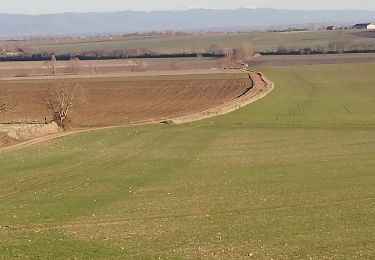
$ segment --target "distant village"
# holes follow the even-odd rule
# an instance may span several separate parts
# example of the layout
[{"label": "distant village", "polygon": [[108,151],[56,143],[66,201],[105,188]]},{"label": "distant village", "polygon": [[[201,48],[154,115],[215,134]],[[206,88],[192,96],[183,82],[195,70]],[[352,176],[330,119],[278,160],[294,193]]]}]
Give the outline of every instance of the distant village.
[{"label": "distant village", "polygon": [[351,27],[340,27],[332,25],[331,25],[327,27],[326,26],[326,30],[334,30],[347,29],[364,30],[375,30],[375,24],[373,23],[359,23],[361,24],[356,24]]},{"label": "distant village", "polygon": [[310,28],[311,27],[290,27],[286,29],[276,30],[270,29],[269,32],[302,32],[328,30],[326,31],[341,30],[375,30],[375,24],[373,23],[361,23],[350,26],[341,26],[331,25],[324,27],[317,28],[314,26]]}]

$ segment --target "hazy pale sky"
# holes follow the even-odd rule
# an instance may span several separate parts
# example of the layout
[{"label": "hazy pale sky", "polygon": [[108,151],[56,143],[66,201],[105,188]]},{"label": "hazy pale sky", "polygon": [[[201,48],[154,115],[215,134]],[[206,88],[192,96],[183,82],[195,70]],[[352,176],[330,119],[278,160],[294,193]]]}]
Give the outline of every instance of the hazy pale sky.
[{"label": "hazy pale sky", "polygon": [[199,8],[212,8],[221,9],[228,8],[232,9],[242,7],[256,8],[265,7],[283,9],[309,10],[313,9],[318,10],[326,9],[333,10],[351,9],[370,10],[375,10],[375,0],[0,0],[0,13],[17,13],[30,14],[51,13],[72,12],[110,11],[133,10],[165,10],[176,9]]}]

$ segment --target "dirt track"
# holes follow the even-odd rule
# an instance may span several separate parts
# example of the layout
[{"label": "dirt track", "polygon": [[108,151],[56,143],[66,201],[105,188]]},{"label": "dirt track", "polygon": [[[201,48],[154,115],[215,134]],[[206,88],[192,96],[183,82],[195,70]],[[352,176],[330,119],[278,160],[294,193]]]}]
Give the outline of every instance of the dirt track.
[{"label": "dirt track", "polygon": [[[274,84],[268,80],[265,76],[259,73],[250,73],[253,83],[251,91],[246,90],[245,92],[233,99],[223,103],[213,108],[203,111],[185,116],[170,118],[170,120],[177,124],[195,121],[204,119],[228,113],[254,102],[264,97],[273,90]],[[105,129],[111,129],[126,126],[124,125],[119,125],[117,126],[101,127],[78,130],[48,135],[48,136],[39,137],[31,140],[3,148],[0,148],[0,152],[3,152],[30,146],[36,144],[60,138],[76,134],[93,131]],[[161,123],[161,120],[148,120],[150,121],[141,122],[133,124],[126,124],[129,125],[140,125]]]},{"label": "dirt track", "polygon": [[149,70],[142,72],[123,71],[119,72],[112,72],[96,74],[62,74],[53,76],[49,75],[30,76],[24,77],[0,77],[0,82],[3,81],[5,82],[12,81],[18,82],[34,80],[46,80],[69,79],[100,79],[111,78],[134,77],[147,77],[156,76],[160,77],[165,76],[204,75],[211,74],[228,74],[245,73],[240,69],[227,69],[211,68],[201,69],[197,69],[166,70]]}]

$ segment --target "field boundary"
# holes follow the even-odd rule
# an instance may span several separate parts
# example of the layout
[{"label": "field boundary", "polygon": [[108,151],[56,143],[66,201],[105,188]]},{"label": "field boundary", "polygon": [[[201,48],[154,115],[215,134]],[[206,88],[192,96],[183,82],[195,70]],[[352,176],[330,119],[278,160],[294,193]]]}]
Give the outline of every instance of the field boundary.
[{"label": "field boundary", "polygon": [[129,71],[121,72],[106,73],[90,74],[64,74],[52,76],[53,75],[39,75],[24,77],[7,77],[1,78],[0,76],[0,81],[8,82],[11,81],[20,81],[47,80],[66,80],[75,79],[82,80],[80,79],[115,78],[125,78],[149,77],[170,76],[181,76],[202,75],[225,74],[239,74],[245,72],[241,69],[229,69],[212,68],[208,69],[192,69],[170,70],[152,70],[141,72],[133,72]]},{"label": "field boundary", "polygon": [[250,79],[253,81],[253,85],[252,89],[241,96],[216,107],[189,115],[169,119],[164,121],[160,120],[150,120],[142,122],[126,124],[126,125],[111,126],[77,130],[66,132],[53,134],[39,137],[16,144],[2,148],[0,148],[0,153],[18,149],[49,141],[77,134],[90,132],[99,130],[112,129],[129,126],[137,126],[154,124],[167,123],[179,124],[188,123],[227,114],[243,107],[259,100],[263,98],[271,92],[274,88],[274,83],[269,80],[265,75],[259,72],[248,71]]},{"label": "field boundary", "polygon": [[172,123],[179,124],[192,122],[210,118],[230,113],[263,98],[271,92],[274,88],[274,83],[270,81],[261,73],[249,72],[249,76],[253,83],[253,88],[249,91],[237,98],[233,100],[227,102],[216,107],[189,115],[173,118],[169,120]]}]

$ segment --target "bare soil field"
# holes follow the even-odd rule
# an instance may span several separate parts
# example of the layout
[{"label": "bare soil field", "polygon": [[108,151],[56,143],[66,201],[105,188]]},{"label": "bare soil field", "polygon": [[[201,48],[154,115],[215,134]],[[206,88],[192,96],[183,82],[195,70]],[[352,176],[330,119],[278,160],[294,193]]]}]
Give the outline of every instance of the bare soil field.
[{"label": "bare soil field", "polygon": [[280,66],[290,66],[324,64],[341,64],[362,63],[366,63],[375,62],[375,54],[329,54],[325,55],[286,55],[264,56],[258,57],[248,61],[249,66],[259,67]]},{"label": "bare soil field", "polygon": [[[174,61],[178,61],[178,70],[203,69],[218,68],[218,60],[213,58],[187,58],[179,59],[170,58],[168,59],[162,58],[156,59],[126,59],[91,61],[79,61],[79,67],[74,69],[73,73],[70,61],[57,61],[55,64],[55,75],[65,75],[74,74],[87,75],[117,73],[131,72],[137,70],[136,64],[142,63],[145,67],[141,69],[148,71],[166,71],[172,69],[172,64]],[[17,77],[25,77],[47,75],[52,75],[52,71],[50,63],[47,61],[37,61],[33,62],[0,62],[0,78]]]},{"label": "bare soil field", "polygon": [[[107,126],[167,119],[186,115],[206,110],[239,97],[253,84],[247,73],[223,73],[152,76],[125,77],[77,78],[73,80],[79,83],[85,96],[86,101],[84,105],[76,110],[72,117],[72,125],[77,127],[98,126]],[[2,119],[3,122],[42,122],[51,120],[52,116],[46,105],[48,89],[62,79],[15,79],[11,80],[1,80],[0,89],[17,99],[17,107],[14,112],[6,114]]]},{"label": "bare soil field", "polygon": [[273,82],[269,81],[264,75],[260,73],[250,72],[249,76],[253,84],[247,88],[242,94],[235,98],[220,105],[204,111],[202,111],[178,118],[172,119],[172,122],[177,123],[181,123],[192,122],[208,118],[215,116],[227,114],[252,103],[264,97],[273,90],[274,86]]}]

